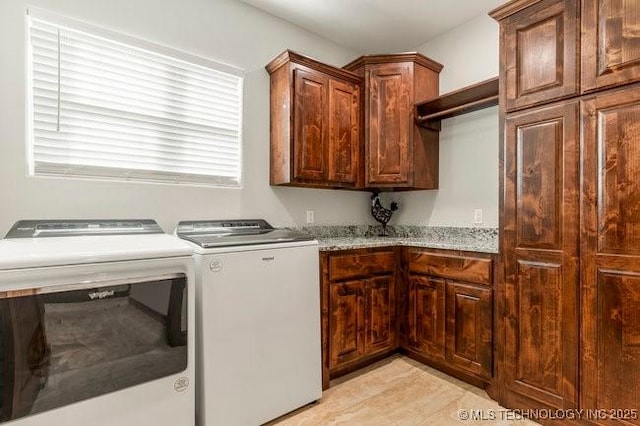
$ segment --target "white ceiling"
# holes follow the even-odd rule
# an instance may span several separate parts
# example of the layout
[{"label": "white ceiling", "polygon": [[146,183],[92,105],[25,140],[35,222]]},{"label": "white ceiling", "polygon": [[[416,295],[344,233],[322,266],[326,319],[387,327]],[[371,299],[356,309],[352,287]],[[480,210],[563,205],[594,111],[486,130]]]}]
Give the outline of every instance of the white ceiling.
[{"label": "white ceiling", "polygon": [[363,53],[387,53],[413,50],[432,38],[489,11],[506,1],[504,0],[241,0],[247,3],[342,45]]}]

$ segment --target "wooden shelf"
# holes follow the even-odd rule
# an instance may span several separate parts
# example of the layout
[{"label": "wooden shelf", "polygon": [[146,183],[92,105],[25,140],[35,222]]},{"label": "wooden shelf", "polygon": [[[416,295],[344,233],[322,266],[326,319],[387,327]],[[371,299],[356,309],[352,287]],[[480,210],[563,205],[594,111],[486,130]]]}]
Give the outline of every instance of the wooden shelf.
[{"label": "wooden shelf", "polygon": [[437,98],[421,102],[415,104],[415,114],[417,124],[422,127],[433,130],[440,130],[440,121],[444,119],[449,118],[499,104],[498,103],[498,78],[496,77],[443,95]]}]

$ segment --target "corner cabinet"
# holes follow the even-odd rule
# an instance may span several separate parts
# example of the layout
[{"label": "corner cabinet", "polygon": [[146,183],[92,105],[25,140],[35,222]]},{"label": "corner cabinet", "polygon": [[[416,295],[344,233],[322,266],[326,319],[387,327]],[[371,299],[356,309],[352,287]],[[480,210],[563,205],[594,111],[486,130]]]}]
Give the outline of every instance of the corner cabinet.
[{"label": "corner cabinet", "polygon": [[370,188],[391,189],[436,189],[438,185],[438,131],[416,127],[414,113],[414,104],[425,99],[437,97],[439,93],[439,75],[442,65],[420,54],[412,53],[406,54],[361,56],[343,68],[353,72],[364,79],[364,185]]},{"label": "corner cabinet", "polygon": [[362,80],[350,72],[326,65],[291,51],[285,51],[265,67],[271,76],[271,105],[270,185],[282,185],[332,188],[356,188],[362,186],[360,166],[361,114],[361,101],[360,97]]},{"label": "corner cabinet", "polygon": [[400,332],[400,343],[408,355],[453,375],[483,386],[489,382],[493,375],[493,289],[494,261],[493,256],[488,254],[435,251],[431,249],[407,248],[403,253],[404,282],[406,287],[407,297],[401,300],[401,314],[407,319]]},{"label": "corner cabinet", "polygon": [[323,385],[327,389],[329,378],[346,373],[394,352],[397,348],[396,295],[396,276],[397,250],[393,247],[379,249],[363,249],[321,253],[321,280],[323,364]]}]

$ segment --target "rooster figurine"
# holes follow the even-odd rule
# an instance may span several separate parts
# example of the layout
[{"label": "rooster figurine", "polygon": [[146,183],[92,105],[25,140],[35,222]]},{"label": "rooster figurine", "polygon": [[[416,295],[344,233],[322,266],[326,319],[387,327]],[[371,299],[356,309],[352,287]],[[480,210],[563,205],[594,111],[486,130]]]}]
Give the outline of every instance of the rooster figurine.
[{"label": "rooster figurine", "polygon": [[382,226],[382,233],[378,236],[388,236],[386,228],[387,224],[391,218],[394,211],[398,210],[399,205],[395,202],[391,202],[390,209],[388,209],[382,206],[379,196],[379,191],[373,192],[371,197],[372,201],[371,208],[371,213],[375,220],[379,222]]}]

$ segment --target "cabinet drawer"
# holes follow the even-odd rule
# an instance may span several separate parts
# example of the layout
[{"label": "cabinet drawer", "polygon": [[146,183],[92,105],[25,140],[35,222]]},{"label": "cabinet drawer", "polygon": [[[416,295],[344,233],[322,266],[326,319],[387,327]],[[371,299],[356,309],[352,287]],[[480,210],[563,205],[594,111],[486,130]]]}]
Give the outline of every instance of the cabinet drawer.
[{"label": "cabinet drawer", "polygon": [[443,255],[416,251],[410,252],[410,271],[414,272],[481,284],[492,285],[492,259],[487,259],[462,256]]},{"label": "cabinet drawer", "polygon": [[335,281],[375,275],[395,271],[396,258],[395,251],[384,251],[357,255],[351,254],[331,256],[329,260],[329,276],[331,281]]}]

